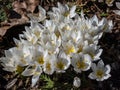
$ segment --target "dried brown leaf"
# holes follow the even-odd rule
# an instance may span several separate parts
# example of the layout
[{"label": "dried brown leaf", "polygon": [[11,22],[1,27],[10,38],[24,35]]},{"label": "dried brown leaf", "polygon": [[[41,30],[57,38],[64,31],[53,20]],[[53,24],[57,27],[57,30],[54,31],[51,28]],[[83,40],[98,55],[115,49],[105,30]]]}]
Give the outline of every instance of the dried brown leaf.
[{"label": "dried brown leaf", "polygon": [[2,26],[4,27],[0,27],[0,35],[1,37],[4,36],[7,30],[8,29],[12,26]]},{"label": "dried brown leaf", "polygon": [[24,1],[22,2],[18,1],[14,1],[12,4],[13,8],[22,8],[26,9],[27,7],[26,2]]},{"label": "dried brown leaf", "polygon": [[39,5],[40,1],[41,0],[26,0],[27,7],[27,11],[33,13],[37,6]]}]

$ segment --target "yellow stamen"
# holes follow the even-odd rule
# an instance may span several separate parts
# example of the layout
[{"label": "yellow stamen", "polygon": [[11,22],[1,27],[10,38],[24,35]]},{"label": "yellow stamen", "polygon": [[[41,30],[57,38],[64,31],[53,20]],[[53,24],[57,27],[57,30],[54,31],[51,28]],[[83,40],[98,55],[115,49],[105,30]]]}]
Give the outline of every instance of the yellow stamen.
[{"label": "yellow stamen", "polygon": [[85,63],[82,61],[78,61],[76,64],[79,70],[80,69],[84,69],[85,67]]},{"label": "yellow stamen", "polygon": [[95,55],[93,53],[89,52],[88,54],[90,55],[93,60]]},{"label": "yellow stamen", "polygon": [[39,56],[37,60],[39,64],[44,64],[44,58],[45,57],[41,56],[40,57]]},{"label": "yellow stamen", "polygon": [[60,70],[64,69],[65,66],[63,62],[62,61],[58,61],[60,62],[57,62],[56,67],[60,69]]},{"label": "yellow stamen", "polygon": [[40,32],[39,31],[35,31],[34,33],[38,38],[40,36]]},{"label": "yellow stamen", "polygon": [[104,73],[103,72],[102,70],[97,70],[96,75],[98,78],[102,78]]},{"label": "yellow stamen", "polygon": [[46,68],[49,72],[51,69],[51,64],[48,62],[46,65]]},{"label": "yellow stamen", "polygon": [[67,17],[69,15],[69,11],[68,11],[64,13],[63,12],[63,16]]},{"label": "yellow stamen", "polygon": [[70,53],[75,53],[75,49],[74,46],[69,47],[71,46],[67,46],[66,51],[65,51],[67,55],[72,54]]},{"label": "yellow stamen", "polygon": [[63,30],[71,30],[70,26],[69,25],[65,25],[63,28]]},{"label": "yellow stamen", "polygon": [[21,73],[24,69],[24,68],[18,65],[16,69],[16,72]]}]

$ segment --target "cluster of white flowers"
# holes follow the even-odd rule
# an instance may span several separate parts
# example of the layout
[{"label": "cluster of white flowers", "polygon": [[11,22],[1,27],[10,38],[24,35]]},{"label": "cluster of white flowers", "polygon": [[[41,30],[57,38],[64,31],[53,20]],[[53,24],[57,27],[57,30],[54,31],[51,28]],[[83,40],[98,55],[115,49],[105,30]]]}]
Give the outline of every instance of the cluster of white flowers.
[{"label": "cluster of white flowers", "polygon": [[[76,8],[76,6],[70,7],[67,5],[63,5],[59,3],[58,2],[58,7],[54,7],[53,6],[52,11],[47,12],[40,6],[39,5],[40,14],[39,12],[39,17],[30,16],[31,20],[31,26],[29,27],[25,26],[25,30],[22,35],[21,33],[19,36],[20,40],[18,40],[14,38],[15,44],[16,42],[16,47],[10,48],[9,50],[5,50],[5,57],[1,57],[0,60],[2,64],[4,70],[12,72],[20,73],[24,76],[32,76],[32,87],[34,86],[39,79],[40,76],[43,72],[49,75],[50,75],[56,72],[59,73],[64,73],[70,66],[70,65],[74,68],[75,72],[80,73],[88,70],[92,67],[93,72],[89,74],[89,78],[94,79],[98,80],[96,81],[101,81],[110,77],[110,65],[104,66],[104,64],[100,58],[101,52],[102,54],[102,50],[99,45],[98,47],[98,42],[104,32],[110,32],[113,26],[111,21],[107,21],[104,17],[103,19],[99,21],[96,15],[89,19],[84,17],[84,15],[82,11],[80,16],[75,12]],[[94,61],[99,60],[100,60],[97,67]],[[79,82],[81,81],[79,80],[74,83]],[[49,16],[49,18],[48,19],[45,17]]]}]

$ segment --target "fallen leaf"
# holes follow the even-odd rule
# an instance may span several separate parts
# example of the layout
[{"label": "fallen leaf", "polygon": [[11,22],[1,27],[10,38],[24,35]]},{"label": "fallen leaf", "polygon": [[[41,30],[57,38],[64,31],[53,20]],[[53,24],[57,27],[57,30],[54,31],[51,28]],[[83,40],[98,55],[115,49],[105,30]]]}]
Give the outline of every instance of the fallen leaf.
[{"label": "fallen leaf", "polygon": [[26,9],[27,7],[27,5],[25,1],[23,0],[22,2],[20,1],[15,1],[12,3],[12,7],[15,8],[22,8]]},{"label": "fallen leaf", "polygon": [[26,0],[27,7],[27,11],[33,13],[37,6],[39,5],[40,1],[41,0]]},{"label": "fallen leaf", "polygon": [[8,29],[12,26],[2,26],[4,27],[0,27],[0,35],[1,37],[4,36],[7,30]]}]

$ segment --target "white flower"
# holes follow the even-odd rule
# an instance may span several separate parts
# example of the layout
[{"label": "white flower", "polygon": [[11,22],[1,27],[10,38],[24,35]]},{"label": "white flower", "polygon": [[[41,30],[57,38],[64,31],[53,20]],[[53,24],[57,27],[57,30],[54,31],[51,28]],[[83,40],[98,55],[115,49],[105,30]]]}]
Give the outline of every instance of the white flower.
[{"label": "white flower", "polygon": [[89,54],[91,57],[93,61],[100,59],[100,56],[103,50],[99,48],[100,47],[95,44],[90,44],[89,46],[85,45],[87,46],[84,46],[83,51],[83,53]]},{"label": "white flower", "polygon": [[55,55],[48,55],[46,58],[45,62],[43,66],[43,70],[45,73],[50,75],[54,73],[55,67],[55,59],[56,61]]},{"label": "white flower", "polygon": [[81,53],[79,54],[76,53],[72,55],[71,63],[74,68],[75,71],[81,73],[81,71],[88,71],[86,70],[90,69],[91,65],[91,57],[87,54],[83,54]]},{"label": "white flower", "polygon": [[23,66],[27,66],[29,63],[31,59],[29,51],[26,50],[28,49],[24,47],[20,49],[16,48],[15,47],[15,51],[11,54],[15,55],[14,58],[19,65],[23,67]]},{"label": "white flower", "polygon": [[42,33],[44,29],[42,25],[36,22],[31,21],[30,24],[31,22],[31,26],[29,27],[26,26],[25,28],[26,32],[28,30],[32,32],[38,39],[41,37],[41,33]]},{"label": "white flower", "polygon": [[47,58],[48,52],[47,50],[43,50],[45,49],[40,46],[33,46],[31,49],[31,55],[33,63],[37,63],[36,62],[41,66],[44,66],[42,65],[46,62],[45,61],[46,56]]},{"label": "white flower", "polygon": [[[74,6],[71,8],[68,7],[68,5],[63,5],[59,3],[58,4],[58,8],[60,12],[59,13],[66,17],[70,16],[69,17],[71,18],[75,16],[76,15],[75,10],[76,10],[76,6]],[[70,10],[69,11],[69,9],[70,9]]]},{"label": "white flower", "polygon": [[14,57],[16,56],[15,50],[17,49],[14,48],[12,48],[8,50],[5,50],[5,57],[0,58],[1,65],[5,68],[2,69],[10,72],[15,72],[13,71],[17,72],[15,71],[20,72],[21,72],[22,67],[19,66],[18,59]]},{"label": "white flower", "polygon": [[104,17],[102,21],[101,19],[101,26],[103,27],[100,27],[101,29],[100,28],[101,32],[111,32],[112,28],[113,28],[113,24],[112,20],[108,20],[105,18]]},{"label": "white flower", "polygon": [[39,41],[40,45],[47,50],[48,50],[49,55],[50,54],[54,54],[59,52],[59,47],[61,44],[61,38],[57,38],[57,36],[53,33],[46,32],[48,33],[43,33],[41,39],[41,41]]},{"label": "white flower", "polygon": [[83,41],[83,39],[80,39],[77,43],[77,49],[78,47],[77,53],[79,53],[83,52],[83,48],[86,46],[88,46],[88,41]]},{"label": "white flower", "polygon": [[70,59],[66,56],[64,52],[61,51],[57,57],[56,56],[55,64],[55,68],[56,72],[65,72],[66,68],[67,70],[70,64]]},{"label": "white flower", "polygon": [[80,78],[76,77],[74,77],[73,85],[78,88],[81,86],[81,82]]},{"label": "white flower", "polygon": [[22,73],[23,76],[32,76],[32,85],[30,86],[34,87],[37,82],[38,81],[40,76],[42,72],[42,67],[41,69],[40,65],[36,64],[33,66],[28,66]]},{"label": "white flower", "polygon": [[88,78],[89,77],[91,79],[96,79],[98,81],[102,81],[109,78],[111,75],[109,74],[111,69],[109,65],[104,66],[104,64],[102,60],[100,60],[97,65],[97,67],[95,63],[93,63],[91,67],[92,67],[93,72],[89,74]]},{"label": "white flower", "polygon": [[66,18],[69,18],[67,19],[75,17],[76,13],[75,14],[76,6],[74,6],[70,8],[69,8],[67,4],[63,5],[62,4],[58,2],[57,5],[58,3],[58,8],[54,7],[52,8],[53,12],[48,12],[48,14],[50,17],[50,19],[55,21],[56,22],[64,22],[62,21]]},{"label": "white flower", "polygon": [[55,23],[51,20],[45,20],[44,25],[48,31],[54,33],[56,27]]},{"label": "white flower", "polygon": [[25,31],[27,32],[23,32],[25,37],[30,43],[35,44],[37,43],[38,39],[38,37],[29,30]]},{"label": "white flower", "polygon": [[66,42],[63,42],[62,45],[65,53],[70,56],[72,53],[76,53],[77,52],[76,48],[72,42],[70,41]]}]

